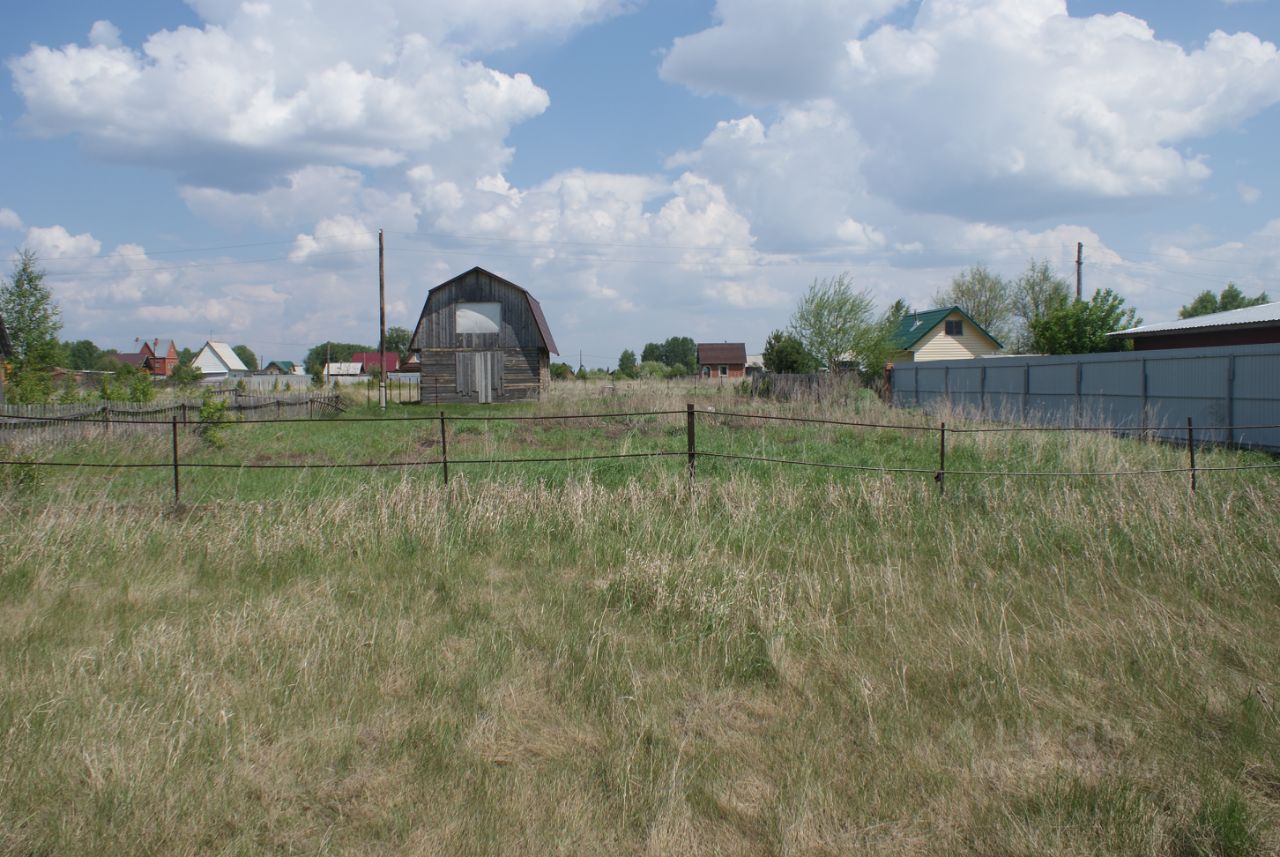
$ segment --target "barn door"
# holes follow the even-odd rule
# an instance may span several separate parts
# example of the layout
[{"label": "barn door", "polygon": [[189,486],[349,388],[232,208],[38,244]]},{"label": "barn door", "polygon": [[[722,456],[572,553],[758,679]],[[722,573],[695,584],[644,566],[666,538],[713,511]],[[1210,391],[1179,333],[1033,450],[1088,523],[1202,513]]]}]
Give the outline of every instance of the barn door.
[{"label": "barn door", "polygon": [[500,398],[503,391],[503,369],[501,352],[460,352],[456,354],[456,367],[457,391],[461,397],[480,403],[491,403]]},{"label": "barn door", "polygon": [[472,354],[473,361],[475,384],[475,392],[479,403],[491,403],[493,399],[492,361],[489,352],[476,352]]}]

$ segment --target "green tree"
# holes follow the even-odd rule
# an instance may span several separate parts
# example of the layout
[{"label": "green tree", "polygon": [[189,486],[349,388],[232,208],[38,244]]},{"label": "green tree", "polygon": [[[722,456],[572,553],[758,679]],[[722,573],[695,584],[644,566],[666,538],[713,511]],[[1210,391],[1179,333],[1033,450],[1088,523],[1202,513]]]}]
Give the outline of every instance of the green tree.
[{"label": "green tree", "polygon": [[1003,342],[1007,340],[1013,315],[1013,285],[979,263],[953,277],[949,287],[934,294],[934,303],[938,307],[958,306],[995,338]]},{"label": "green tree", "polygon": [[387,329],[385,336],[385,343],[386,351],[398,353],[401,363],[407,362],[409,347],[413,332],[403,327],[393,326]]},{"label": "green tree", "polygon": [[572,368],[569,364],[561,362],[555,362],[550,365],[550,372],[552,380],[570,380],[575,376]]},{"label": "green tree", "polygon": [[11,277],[0,289],[0,315],[4,320],[13,350],[9,395],[16,403],[45,402],[54,391],[49,371],[56,363],[62,351],[57,336],[61,329],[60,312],[44,282],[45,272],[39,267],[35,252],[23,248],[15,261]]},{"label": "green tree", "polygon": [[1126,307],[1124,299],[1109,289],[1103,289],[1094,293],[1089,301],[1073,301],[1050,309],[1046,314],[1032,322],[1031,334],[1041,352],[1047,354],[1081,354],[1123,350],[1132,347],[1131,342],[1117,337],[1107,337],[1109,333],[1129,328],[1141,323],[1133,308]]},{"label": "green tree", "polygon": [[1038,322],[1052,311],[1067,307],[1071,301],[1070,285],[1063,279],[1055,274],[1047,261],[1039,262],[1033,258],[1029,263],[1027,270],[1015,281],[1011,294],[1012,312],[1015,321],[1014,350],[1021,353],[1047,353],[1044,343],[1038,342],[1032,332]]},{"label": "green tree", "polygon": [[618,361],[618,374],[625,378],[636,378],[638,374],[637,362],[635,353],[629,349],[624,349],[621,354]]},{"label": "green tree", "polygon": [[637,373],[640,378],[665,378],[669,369],[659,361],[653,360],[639,362],[637,369]]},{"label": "green tree", "polygon": [[818,361],[805,350],[804,346],[798,338],[781,330],[775,330],[767,338],[763,353],[764,368],[772,372],[796,374],[808,374],[817,371]]},{"label": "green tree", "polygon": [[1267,294],[1263,292],[1252,298],[1248,298],[1233,282],[1229,282],[1219,295],[1215,295],[1211,290],[1206,290],[1201,293],[1188,305],[1182,306],[1178,316],[1183,319],[1221,312],[1261,305],[1270,302]]},{"label": "green tree", "polygon": [[668,366],[697,367],[697,347],[695,342],[692,338],[685,336],[675,336],[667,339],[663,344],[664,361]]},{"label": "green tree", "polygon": [[178,355],[178,361],[180,366],[190,366],[196,356],[197,352],[185,347],[179,350]]},{"label": "green tree", "polygon": [[141,403],[149,402],[157,398],[154,383],[147,373],[137,371],[130,380],[127,389],[127,397],[130,402]]},{"label": "green tree", "polygon": [[253,351],[246,345],[241,344],[233,346],[232,350],[241,360],[250,372],[256,372],[259,367],[257,358]]},{"label": "green tree", "polygon": [[88,339],[82,339],[77,341],[63,343],[63,349],[67,356],[67,364],[68,368],[79,370],[92,370],[97,368],[104,352]]},{"label": "green tree", "polygon": [[180,362],[170,374],[170,380],[179,387],[191,387],[199,382],[201,375],[189,362],[185,363]]},{"label": "green tree", "polygon": [[669,367],[673,367],[678,364],[685,368],[697,365],[697,351],[696,344],[692,338],[685,336],[673,336],[660,343],[647,343],[641,353],[640,362],[660,362]]},{"label": "green tree", "polygon": [[843,356],[850,355],[865,369],[867,365],[864,356],[880,347],[884,332],[873,316],[874,302],[868,291],[854,291],[850,275],[842,273],[836,277],[814,281],[793,312],[788,332],[802,343],[805,350],[833,371]]}]

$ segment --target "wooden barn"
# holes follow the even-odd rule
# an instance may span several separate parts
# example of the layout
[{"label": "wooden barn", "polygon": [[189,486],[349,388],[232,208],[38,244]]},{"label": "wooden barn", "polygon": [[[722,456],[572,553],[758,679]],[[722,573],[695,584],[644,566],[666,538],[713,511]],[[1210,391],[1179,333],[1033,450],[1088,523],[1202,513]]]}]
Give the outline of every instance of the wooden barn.
[{"label": "wooden barn", "polygon": [[422,402],[459,403],[508,402],[539,398],[550,382],[550,355],[559,353],[538,301],[524,288],[477,267],[431,289],[408,348],[419,356]]}]

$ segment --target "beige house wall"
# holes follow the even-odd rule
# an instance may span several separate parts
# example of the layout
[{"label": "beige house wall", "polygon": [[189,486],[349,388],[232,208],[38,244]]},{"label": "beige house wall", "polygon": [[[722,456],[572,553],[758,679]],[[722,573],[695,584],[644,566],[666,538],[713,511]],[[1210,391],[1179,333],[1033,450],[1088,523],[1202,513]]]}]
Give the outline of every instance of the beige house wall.
[{"label": "beige house wall", "polygon": [[[968,359],[996,353],[1000,351],[994,340],[979,331],[975,325],[958,312],[952,312],[944,321],[939,323],[914,346],[914,361],[925,361],[955,359]],[[948,319],[962,321],[964,333],[958,337],[945,334],[945,323]]]}]

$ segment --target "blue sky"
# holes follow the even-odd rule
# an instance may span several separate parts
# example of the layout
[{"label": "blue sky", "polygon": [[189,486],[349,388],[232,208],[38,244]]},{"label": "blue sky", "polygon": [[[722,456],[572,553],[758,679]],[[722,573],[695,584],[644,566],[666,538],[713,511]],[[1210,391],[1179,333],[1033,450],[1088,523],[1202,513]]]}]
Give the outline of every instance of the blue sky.
[{"label": "blue sky", "polygon": [[757,352],[813,280],[847,272],[884,307],[900,296],[919,309],[958,271],[976,262],[1013,277],[1035,256],[1070,276],[1076,241],[1086,243],[1085,288],[1113,287],[1149,321],[1168,320],[1199,291],[1232,282],[1280,299],[1280,188],[1273,151],[1280,134],[1280,11],[1275,0],[1068,0],[796,0],[783,8],[770,0],[370,0],[355,7],[340,0],[54,0],[10,9],[0,40],[0,245],[36,249],[64,314],[64,336],[125,349],[138,337],[170,337],[193,349],[210,337],[248,344],[264,359],[296,359],[323,339],[374,342],[377,330],[376,229],[387,230],[389,323],[412,327],[429,287],[478,264],[524,285],[539,297],[569,362],[612,365],[621,349],[681,334],[703,341],[744,340]]}]

